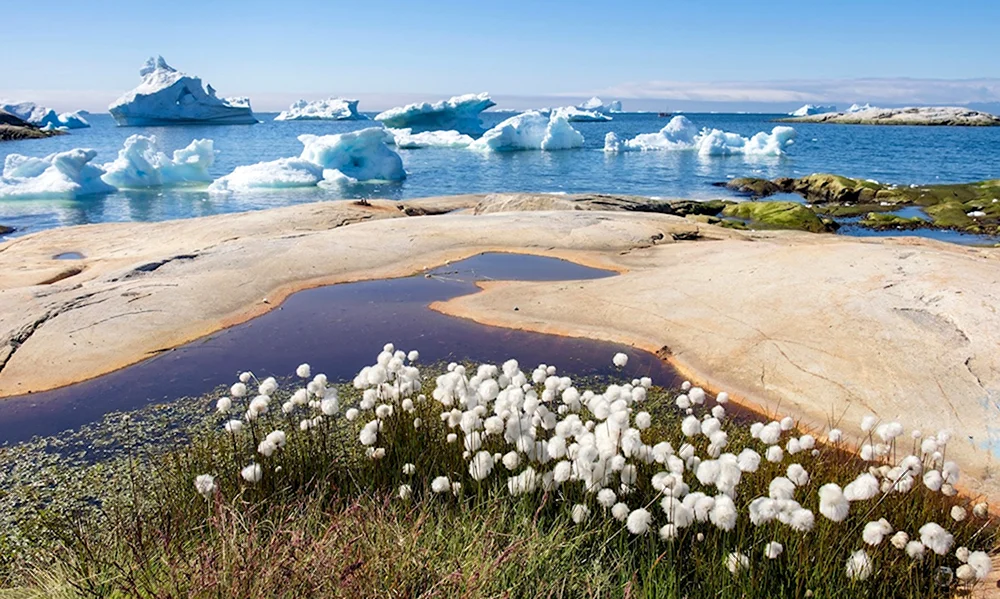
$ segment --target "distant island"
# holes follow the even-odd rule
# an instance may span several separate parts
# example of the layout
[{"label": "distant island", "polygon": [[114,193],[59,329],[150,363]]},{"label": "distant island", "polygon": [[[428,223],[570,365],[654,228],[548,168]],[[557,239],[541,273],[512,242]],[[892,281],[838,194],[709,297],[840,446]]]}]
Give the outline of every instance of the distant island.
[{"label": "distant island", "polygon": [[777,119],[781,122],[806,123],[825,123],[871,125],[910,125],[933,126],[1000,126],[1000,117],[992,114],[960,107],[922,107],[882,108],[872,107],[859,110],[850,110],[843,112],[829,112]]}]

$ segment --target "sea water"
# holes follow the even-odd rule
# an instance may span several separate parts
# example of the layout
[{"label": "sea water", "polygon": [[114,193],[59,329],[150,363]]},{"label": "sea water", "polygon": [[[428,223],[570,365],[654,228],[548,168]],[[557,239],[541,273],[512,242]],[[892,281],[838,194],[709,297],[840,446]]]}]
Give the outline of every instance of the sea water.
[{"label": "sea water", "polygon": [[[586,139],[583,149],[548,152],[483,153],[467,149],[429,148],[399,151],[409,177],[400,183],[241,192],[228,195],[210,194],[202,188],[126,191],[71,200],[0,200],[0,224],[17,227],[16,236],[59,226],[121,221],[155,221],[261,209],[324,200],[368,198],[402,199],[464,193],[518,191],[561,193],[593,192],[701,199],[736,197],[726,190],[710,184],[736,177],[796,177],[820,171],[902,185],[973,181],[1000,177],[1000,128],[793,124],[798,136],[784,156],[700,156],[694,151],[663,151],[604,154],[604,134],[614,131],[622,140],[661,129],[670,119],[647,113],[614,114],[610,122],[572,124]],[[134,134],[156,135],[161,150],[168,153],[200,138],[214,139],[217,156],[211,175],[219,178],[241,165],[299,155],[303,147],[296,137],[302,133],[333,134],[379,125],[371,121],[273,121],[274,114],[258,113],[259,125],[118,128],[105,113],[88,116],[92,128],[72,131],[70,135],[0,144],[0,162],[13,153],[38,156],[74,148],[91,148],[98,151],[97,164],[113,161],[126,138]],[[773,129],[780,114],[685,114],[698,127],[716,128],[746,136]],[[488,129],[511,113],[484,112],[483,123]]]}]

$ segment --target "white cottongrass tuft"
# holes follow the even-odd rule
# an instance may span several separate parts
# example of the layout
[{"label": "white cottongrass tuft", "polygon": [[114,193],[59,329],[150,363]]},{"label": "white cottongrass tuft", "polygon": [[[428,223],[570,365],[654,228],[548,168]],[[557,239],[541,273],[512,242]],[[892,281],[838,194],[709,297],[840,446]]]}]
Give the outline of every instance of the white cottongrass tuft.
[{"label": "white cottongrass tuft", "polygon": [[611,509],[611,513],[614,518],[619,521],[625,521],[630,513],[628,506],[624,502],[619,502],[614,505]]},{"label": "white cottongrass tuft", "polygon": [[777,559],[781,555],[783,551],[783,547],[780,543],[772,541],[766,544],[764,550],[764,556],[768,559]]},{"label": "white cottongrass tuft", "polygon": [[846,563],[846,571],[847,577],[853,580],[866,580],[872,574],[873,566],[870,558],[864,550],[857,550],[848,559]]},{"label": "white cottongrass tuft", "polygon": [[626,525],[627,529],[634,535],[643,535],[648,532],[652,521],[652,517],[649,511],[643,508],[639,508],[631,512],[627,518]]},{"label": "white cottongrass tuft", "polygon": [[930,522],[922,526],[919,530],[921,543],[938,555],[946,555],[949,551],[954,541],[953,535],[936,523]]},{"label": "white cottongrass tuft", "polygon": [[975,517],[983,519],[988,517],[989,513],[988,504],[984,502],[981,502],[974,505],[973,510],[973,514]]},{"label": "white cottongrass tuft", "polygon": [[735,575],[749,568],[750,562],[748,557],[742,553],[733,552],[728,554],[725,560],[725,565],[731,574]]},{"label": "white cottongrass tuft", "polygon": [[408,475],[413,475],[416,470],[415,465],[411,463],[407,463],[403,465],[402,470],[403,474]]},{"label": "white cottongrass tuft", "polygon": [[967,510],[961,506],[956,505],[951,508],[950,515],[953,520],[957,522],[960,522],[966,519],[967,515]]},{"label": "white cottongrass tuft", "polygon": [[216,403],[216,409],[218,413],[223,414],[228,413],[232,406],[232,402],[231,398],[227,397],[223,397],[218,399]]},{"label": "white cottongrass tuft", "polygon": [[297,367],[296,371],[296,375],[300,378],[307,379],[311,377],[311,368],[309,364],[303,363]]},{"label": "white cottongrass tuft", "polygon": [[213,476],[208,474],[201,474],[196,477],[194,481],[194,485],[197,492],[206,499],[212,496],[217,490],[217,485]]},{"label": "white cottongrass tuft", "polygon": [[439,494],[445,493],[451,490],[451,481],[445,476],[439,476],[432,480],[431,487],[432,491]]},{"label": "white cottongrass tuft", "polygon": [[245,383],[241,382],[233,385],[230,390],[231,395],[236,398],[241,398],[247,396],[247,387]]},{"label": "white cottongrass tuft", "polygon": [[992,569],[992,564],[991,559],[988,554],[982,551],[974,551],[969,554],[967,565],[974,570],[976,580],[982,581],[988,576]]},{"label": "white cottongrass tuft", "polygon": [[885,536],[892,533],[893,529],[889,522],[883,518],[877,521],[871,521],[865,524],[862,535],[864,542],[870,545],[876,546],[882,543]]},{"label": "white cottongrass tuft", "polygon": [[590,516],[590,510],[585,504],[575,504],[572,509],[571,516],[574,523],[581,524],[587,521]]},{"label": "white cottongrass tuft", "polygon": [[401,500],[405,501],[409,500],[412,495],[412,489],[410,485],[406,484],[399,485],[398,494]]},{"label": "white cottongrass tuft", "polygon": [[908,557],[915,560],[922,560],[924,554],[925,548],[924,544],[916,540],[910,540],[905,547],[905,551]]},{"label": "white cottongrass tuft", "polygon": [[833,483],[829,483],[822,486],[819,491],[820,504],[819,508],[821,515],[834,522],[842,522],[848,516],[850,505],[848,501],[840,487]]},{"label": "white cottongrass tuft", "polygon": [[241,477],[246,481],[250,483],[257,483],[262,479],[263,473],[262,467],[258,464],[252,463],[241,470]]},{"label": "white cottongrass tuft", "polygon": [[904,531],[897,531],[890,539],[890,543],[896,548],[900,550],[904,550],[910,541],[909,535]]},{"label": "white cottongrass tuft", "polygon": [[618,368],[624,368],[627,364],[629,359],[627,355],[623,353],[619,352],[614,355],[612,360],[614,365]]}]

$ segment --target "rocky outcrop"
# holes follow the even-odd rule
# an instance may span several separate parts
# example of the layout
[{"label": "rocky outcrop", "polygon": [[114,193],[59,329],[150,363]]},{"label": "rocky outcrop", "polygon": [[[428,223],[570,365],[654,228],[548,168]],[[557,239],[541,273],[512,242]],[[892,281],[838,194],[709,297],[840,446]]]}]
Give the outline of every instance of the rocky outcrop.
[{"label": "rocky outcrop", "polygon": [[[929,215],[930,221],[922,221],[921,225],[978,234],[1000,235],[1000,180],[989,180],[969,183],[901,186],[885,184],[869,180],[856,179],[830,174],[813,174],[796,179],[779,178],[772,181],[753,178],[735,179],[729,182],[719,184],[757,199],[778,193],[797,193],[807,201],[814,212],[825,216],[838,217],[863,216],[873,212],[891,212],[906,206],[920,206]],[[864,218],[859,224],[864,227],[876,222],[885,223],[885,219]],[[914,229],[916,223],[909,222],[907,226]]]},{"label": "rocky outcrop", "polygon": [[727,206],[722,212],[724,216],[741,219],[758,228],[792,229],[816,233],[831,232],[837,229],[836,223],[830,219],[822,219],[814,212],[802,204],[794,202],[756,202],[750,201]]},{"label": "rocky outcrop", "polygon": [[56,130],[45,131],[23,120],[16,116],[4,111],[0,111],[0,141],[10,141],[26,139],[46,138],[55,135],[63,134],[63,132]]},{"label": "rocky outcrop", "polygon": [[834,112],[778,119],[782,122],[793,122],[874,125],[910,125],[933,126],[1000,126],[1000,117],[989,113],[958,107],[907,107],[886,109],[882,108],[871,108],[850,112]]}]

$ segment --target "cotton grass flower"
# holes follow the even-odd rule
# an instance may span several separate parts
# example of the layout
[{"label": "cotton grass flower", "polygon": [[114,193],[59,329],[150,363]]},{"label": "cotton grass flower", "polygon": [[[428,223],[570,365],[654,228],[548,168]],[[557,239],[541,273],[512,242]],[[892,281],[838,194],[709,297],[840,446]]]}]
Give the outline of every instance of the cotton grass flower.
[{"label": "cotton grass flower", "polygon": [[982,581],[986,579],[992,569],[992,561],[988,554],[982,551],[974,551],[969,554],[967,565],[974,570],[976,580]]},{"label": "cotton grass flower", "polygon": [[614,355],[612,360],[615,367],[620,368],[624,368],[627,364],[629,359],[627,355],[623,353],[619,352]]},{"label": "cotton grass flower", "polygon": [[960,522],[966,519],[967,515],[967,510],[961,506],[956,505],[951,508],[950,515],[952,519],[956,522]]},{"label": "cotton grass flower", "polygon": [[626,523],[627,530],[635,535],[645,535],[649,530],[652,519],[651,513],[642,507],[631,512],[627,518]]},{"label": "cotton grass flower", "polygon": [[928,522],[919,529],[921,543],[938,555],[946,555],[949,551],[954,541],[953,535],[939,525],[933,522]]},{"label": "cotton grass flower", "polygon": [[489,475],[493,468],[494,464],[493,456],[487,451],[478,451],[469,464],[469,473],[472,478],[477,481],[482,481]]},{"label": "cotton grass flower", "polygon": [[861,581],[866,580],[872,574],[873,566],[870,558],[864,550],[857,550],[848,559],[846,563],[846,573],[848,578]]},{"label": "cotton grass flower", "polygon": [[750,564],[749,558],[745,554],[734,552],[727,555],[725,561],[725,565],[731,574],[736,575],[742,571],[748,569]]},{"label": "cotton grass flower", "polygon": [[615,505],[617,498],[615,492],[607,487],[597,492],[597,500],[600,505],[605,508],[610,508]]},{"label": "cotton grass flower", "polygon": [[230,433],[234,435],[240,433],[243,429],[244,425],[242,421],[238,420],[229,420],[224,426],[225,430]]},{"label": "cotton grass flower", "polygon": [[925,549],[925,545],[919,541],[915,540],[911,540],[906,544],[905,549],[907,556],[914,560],[922,560]]},{"label": "cotton grass flower", "polygon": [[829,483],[822,486],[819,491],[820,504],[819,509],[821,515],[834,522],[841,522],[847,518],[850,509],[850,505],[848,500],[839,486],[833,483]]},{"label": "cotton grass flower", "polygon": [[403,474],[410,476],[414,474],[416,470],[415,465],[411,463],[407,463],[403,465],[402,470]]},{"label": "cotton grass flower", "polygon": [[896,548],[900,550],[904,550],[910,541],[909,535],[904,531],[897,531],[890,539],[890,543]]},{"label": "cotton grass flower", "polygon": [[764,550],[764,556],[768,559],[777,559],[781,555],[783,551],[783,547],[781,543],[771,541],[773,542],[766,543]]},{"label": "cotton grass flower", "polygon": [[246,481],[255,484],[261,480],[263,475],[263,471],[260,465],[255,463],[252,463],[242,469],[240,475]]},{"label": "cotton grass flower", "polygon": [[611,509],[611,514],[614,519],[622,522],[626,520],[630,513],[628,506],[624,502],[619,502],[614,505]]},{"label": "cotton grass flower", "polygon": [[893,529],[889,522],[883,518],[877,521],[871,521],[865,524],[862,535],[864,542],[870,545],[876,546],[882,543],[885,536],[892,533]]},{"label": "cotton grass flower", "polygon": [[296,370],[296,374],[299,378],[306,379],[311,378],[311,368],[309,364],[303,363],[298,366]]},{"label": "cotton grass flower", "polygon": [[585,504],[575,504],[572,509],[571,516],[574,523],[578,524],[582,524],[588,520],[590,516],[590,510]]},{"label": "cotton grass flower", "polygon": [[208,474],[202,474],[195,477],[194,484],[196,490],[199,494],[207,499],[217,491],[217,485],[213,476]]},{"label": "cotton grass flower", "polygon": [[432,480],[431,486],[432,492],[440,494],[445,493],[449,491],[451,487],[451,481],[445,476],[439,476]]},{"label": "cotton grass flower", "polygon": [[988,518],[989,514],[988,504],[984,502],[979,503],[975,504],[972,511],[974,516],[981,519]]},{"label": "cotton grass flower", "polygon": [[407,501],[411,498],[412,494],[412,487],[407,484],[401,484],[398,489],[398,494],[401,500]]}]

